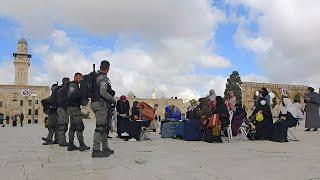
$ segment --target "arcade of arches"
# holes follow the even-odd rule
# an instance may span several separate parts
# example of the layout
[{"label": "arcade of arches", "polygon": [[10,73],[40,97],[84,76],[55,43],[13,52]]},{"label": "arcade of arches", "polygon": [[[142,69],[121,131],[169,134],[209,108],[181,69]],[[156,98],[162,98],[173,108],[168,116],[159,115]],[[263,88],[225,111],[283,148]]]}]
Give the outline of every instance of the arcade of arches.
[{"label": "arcade of arches", "polygon": [[281,96],[281,92],[280,91],[283,87],[287,90],[289,98],[292,99],[300,97],[300,101],[304,106],[303,99],[303,95],[308,92],[307,91],[308,86],[298,85],[277,84],[266,83],[246,82],[242,82],[242,88],[241,86],[242,92],[242,102],[244,106],[245,106],[249,116],[250,114],[251,116],[252,109],[254,105],[254,100],[255,92],[262,88],[263,87],[267,88],[268,91],[273,93],[275,97],[270,97],[272,98],[271,103],[273,103],[272,108],[272,112],[274,116],[278,115],[279,113],[279,104]]}]

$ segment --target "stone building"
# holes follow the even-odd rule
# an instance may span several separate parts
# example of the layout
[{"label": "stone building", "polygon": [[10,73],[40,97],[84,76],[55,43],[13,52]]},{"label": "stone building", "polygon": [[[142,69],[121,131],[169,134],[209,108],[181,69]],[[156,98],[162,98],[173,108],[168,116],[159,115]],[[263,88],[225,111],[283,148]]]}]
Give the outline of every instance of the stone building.
[{"label": "stone building", "polygon": [[241,86],[242,92],[242,103],[246,108],[249,116],[250,114],[251,116],[252,110],[251,110],[254,106],[255,92],[262,88],[263,87],[267,88],[268,92],[274,94],[274,98],[270,100],[275,103],[272,107],[273,115],[278,115],[278,109],[281,98],[281,93],[280,91],[283,87],[287,90],[289,98],[293,100],[295,96],[296,97],[300,97],[300,103],[304,105],[303,99],[303,95],[308,92],[307,91],[308,86],[300,85],[277,84],[267,83],[247,82],[242,82],[242,88]]},{"label": "stone building", "polygon": [[28,44],[26,40],[22,37],[18,42],[16,52],[13,53],[13,61],[15,69],[15,77],[14,84],[8,85],[0,84],[0,113],[5,115],[9,115],[11,120],[11,116],[23,113],[25,117],[25,121],[29,123],[34,123],[43,122],[45,115],[44,115],[40,101],[45,98],[49,96],[50,92],[50,88],[47,86],[40,86],[28,85],[29,70],[31,54],[28,53]]}]

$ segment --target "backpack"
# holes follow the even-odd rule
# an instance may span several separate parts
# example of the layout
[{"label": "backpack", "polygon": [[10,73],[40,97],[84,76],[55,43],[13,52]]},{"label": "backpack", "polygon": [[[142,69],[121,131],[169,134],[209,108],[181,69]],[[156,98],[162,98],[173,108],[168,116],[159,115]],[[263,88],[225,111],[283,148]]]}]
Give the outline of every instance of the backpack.
[{"label": "backpack", "polygon": [[88,74],[83,76],[83,78],[80,82],[80,92],[82,99],[82,104],[85,105],[88,103],[89,99],[95,97],[95,84],[96,72],[94,71]]},{"label": "backpack", "polygon": [[54,106],[52,107],[57,108],[58,104],[57,100],[57,96],[58,92],[61,87],[62,86],[59,86],[55,87],[52,91],[52,93],[50,97],[50,102],[51,106]]},{"label": "backpack", "polygon": [[43,112],[46,114],[48,114],[48,113],[50,109],[50,101],[49,103],[48,98],[44,99],[42,99],[41,102],[41,104],[43,108]]}]

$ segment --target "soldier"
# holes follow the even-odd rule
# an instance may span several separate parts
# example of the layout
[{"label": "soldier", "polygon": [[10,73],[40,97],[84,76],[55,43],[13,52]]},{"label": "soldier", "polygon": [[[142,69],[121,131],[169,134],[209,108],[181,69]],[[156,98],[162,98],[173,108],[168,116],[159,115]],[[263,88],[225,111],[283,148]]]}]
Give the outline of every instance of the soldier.
[{"label": "soldier", "polygon": [[57,102],[58,106],[57,110],[58,118],[58,134],[59,146],[65,147],[68,145],[66,141],[66,133],[68,129],[69,117],[69,115],[67,111],[68,105],[68,99],[67,95],[68,89],[68,84],[70,83],[70,79],[66,77],[62,79],[62,87],[59,89],[57,97]]},{"label": "soldier", "polygon": [[[80,73],[75,73],[74,77],[74,81],[69,84],[68,93],[67,92],[68,98],[68,102],[69,108],[68,106],[67,111],[70,116],[69,140],[68,147],[68,151],[78,150],[81,151],[89,150],[91,148],[87,146],[86,146],[84,142],[83,134],[84,128],[85,128],[83,123],[81,110],[80,107],[82,103],[82,96],[81,96],[79,84],[82,79],[82,74]],[[76,132],[79,143],[80,146],[78,147],[74,145],[74,136],[75,132]]]},{"label": "soldier", "polygon": [[[110,124],[112,113],[112,107],[116,103],[114,98],[115,92],[111,89],[111,85],[108,77],[106,76],[109,71],[110,63],[107,61],[102,61],[100,66],[100,70],[95,77],[94,92],[94,97],[91,98],[91,103],[92,101],[91,107],[96,117],[96,128],[94,133],[92,158],[101,157],[107,157],[115,152],[109,148],[108,143],[108,139],[107,139],[110,128]],[[100,149],[102,143],[102,152]]]},{"label": "soldier", "polygon": [[[41,101],[43,108],[44,112],[48,115],[48,120],[47,125],[49,133],[48,132],[47,138],[43,137],[42,140],[46,142],[43,143],[43,145],[58,144],[57,122],[57,106],[54,99],[56,99],[56,95],[58,90],[58,86],[57,84],[53,84],[51,88],[52,94],[51,92],[51,96]],[[53,140],[53,135],[55,138],[54,142]]]}]

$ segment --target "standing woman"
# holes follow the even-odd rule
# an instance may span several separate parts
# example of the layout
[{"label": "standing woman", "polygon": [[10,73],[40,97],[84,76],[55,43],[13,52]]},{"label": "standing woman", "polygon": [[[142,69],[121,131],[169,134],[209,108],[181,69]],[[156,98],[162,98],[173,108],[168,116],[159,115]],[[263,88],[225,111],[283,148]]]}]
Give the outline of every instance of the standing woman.
[{"label": "standing woman", "polygon": [[[214,112],[213,110],[213,114],[215,114],[219,115],[219,118],[221,122],[221,129],[223,129],[228,126],[230,122],[229,119],[229,113],[227,108],[224,102],[222,97],[220,96],[216,96],[216,106]],[[218,142],[222,143],[221,134],[221,132],[215,134],[219,136],[215,136],[214,138],[214,142]]]},{"label": "standing woman", "polygon": [[154,115],[155,113],[154,119],[150,124],[149,128],[147,129],[154,131],[152,132],[156,132],[156,130],[159,126],[158,122],[157,119],[158,121],[158,116],[156,114],[158,108],[158,104],[155,104],[154,107],[154,113],[155,111]]},{"label": "standing woman", "polygon": [[264,87],[262,87],[261,90],[262,97],[263,97],[267,104],[268,105],[270,105],[270,96],[268,90]]},{"label": "standing woman", "polygon": [[235,108],[236,102],[237,100],[235,95],[233,91],[230,91],[228,94],[228,98],[226,104],[229,111],[231,110],[233,111],[237,110]]},{"label": "standing woman", "polygon": [[317,131],[317,127],[318,129],[320,126],[320,118],[319,114],[320,100],[320,96],[315,91],[314,93],[314,88],[310,87],[308,89],[309,92],[306,94],[305,95],[306,111],[306,116],[305,127],[308,128],[304,131],[310,131],[312,127],[313,129],[314,127],[313,131]]},{"label": "standing woman", "polygon": [[13,126],[17,126],[17,115],[14,115],[12,116]]},{"label": "standing woman", "polygon": [[6,116],[6,123],[9,124],[9,120],[10,118],[8,114]]},{"label": "standing woman", "polygon": [[214,89],[211,89],[209,92],[208,101],[209,99],[209,106],[211,110],[214,110],[216,106],[216,96],[217,98],[216,93]]}]

